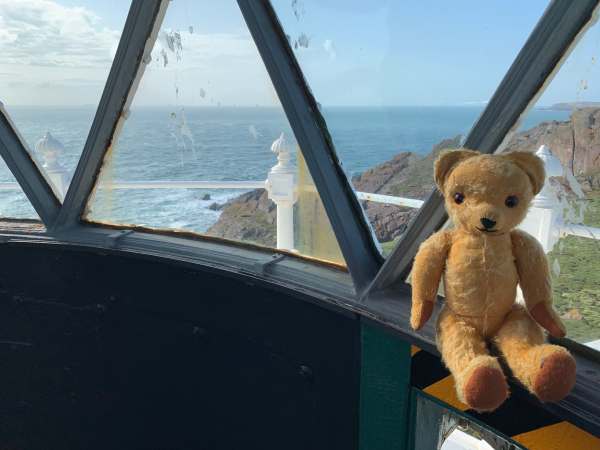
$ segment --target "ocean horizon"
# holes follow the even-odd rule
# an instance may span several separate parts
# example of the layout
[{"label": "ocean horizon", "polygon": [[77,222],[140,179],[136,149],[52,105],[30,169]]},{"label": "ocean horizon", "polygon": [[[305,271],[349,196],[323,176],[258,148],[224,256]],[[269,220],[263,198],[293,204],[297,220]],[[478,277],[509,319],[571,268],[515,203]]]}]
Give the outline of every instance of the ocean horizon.
[{"label": "ocean horizon", "polygon": [[[281,108],[258,106],[199,106],[158,107],[134,105],[114,148],[108,174],[104,172],[103,179],[116,181],[181,180],[226,181],[265,180],[268,172],[276,163],[276,156],[270,150],[272,142],[283,132],[292,150],[296,147],[293,133]],[[427,155],[434,146],[444,139],[466,135],[481,113],[485,105],[463,106],[324,107],[322,111],[339,157],[348,176],[352,177],[393,158],[397,153],[410,151],[420,155]],[[206,231],[218,218],[220,213],[209,208],[214,203],[221,204],[243,192],[238,190],[183,190],[150,191],[113,191],[109,200],[103,200],[101,216],[121,222],[164,228],[185,228],[200,232]],[[65,148],[57,158],[71,175],[75,169],[96,111],[95,107],[63,107],[7,106],[7,110],[40,165],[44,159],[35,152],[35,143],[49,131]],[[35,214],[22,192],[2,190],[0,194],[0,216],[5,217],[34,218]],[[569,111],[535,109],[529,112],[520,129],[527,129],[544,121],[569,119]],[[0,182],[15,181],[4,163],[0,168]]]}]

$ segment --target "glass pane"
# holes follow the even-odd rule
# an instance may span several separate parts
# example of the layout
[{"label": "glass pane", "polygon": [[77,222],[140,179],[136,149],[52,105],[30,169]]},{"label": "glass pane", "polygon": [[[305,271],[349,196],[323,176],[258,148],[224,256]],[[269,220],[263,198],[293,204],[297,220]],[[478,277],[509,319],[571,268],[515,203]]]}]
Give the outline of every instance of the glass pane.
[{"label": "glass pane", "polygon": [[[501,1],[415,2],[388,0],[365,1],[273,0],[276,11],[312,90],[320,104],[339,156],[358,193],[378,239],[387,254],[433,188],[432,168],[435,155],[443,148],[458,147],[490,98],[545,9],[548,0],[529,1],[516,7],[515,3]],[[387,196],[365,200],[364,192]]]},{"label": "glass pane", "polygon": [[37,214],[10,171],[2,158],[0,158],[0,221],[7,218],[28,219],[40,220]]},{"label": "glass pane", "polygon": [[53,184],[58,195],[63,197],[82,150],[114,56],[129,7],[129,2],[71,1],[13,1],[0,3],[0,98],[40,166],[49,172],[47,177]]},{"label": "glass pane", "polygon": [[512,441],[507,440],[490,429],[470,420],[465,416],[430,399],[417,393],[416,400],[414,439],[414,450],[423,450],[437,449],[446,450],[466,450],[470,449],[487,450],[515,450],[523,448]]},{"label": "glass pane", "polygon": [[[554,303],[568,329],[567,337],[600,349],[600,68],[597,61],[600,56],[600,27],[597,23],[589,29],[577,44],[533,107],[524,115],[516,132],[508,136],[502,146],[502,151],[518,150],[545,153],[547,177],[546,187],[538,197],[539,202],[531,209],[528,217],[547,216],[553,225],[547,230],[535,225],[534,221],[525,221],[523,227],[537,237],[547,251],[553,278]],[[548,146],[543,152],[539,150],[542,145]]]},{"label": "glass pane", "polygon": [[86,221],[184,231],[267,247],[275,247],[343,265],[343,259],[328,220],[297,143],[256,47],[235,0],[220,2],[198,1],[175,1],[170,3],[152,52],[152,59],[146,68],[133,101],[130,114],[106,157],[94,195],[89,201]]}]

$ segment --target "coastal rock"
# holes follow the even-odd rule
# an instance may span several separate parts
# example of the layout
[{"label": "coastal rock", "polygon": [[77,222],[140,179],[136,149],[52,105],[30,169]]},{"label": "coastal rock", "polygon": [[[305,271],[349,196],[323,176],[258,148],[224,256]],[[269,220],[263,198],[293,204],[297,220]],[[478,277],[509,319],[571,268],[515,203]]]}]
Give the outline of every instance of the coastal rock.
[{"label": "coastal rock", "polygon": [[597,174],[600,170],[600,108],[582,108],[573,110],[569,121],[556,121],[544,122],[533,128],[516,134],[506,147],[506,151],[536,151],[542,143],[548,146],[564,167],[569,167],[577,177]]},{"label": "coastal rock", "polygon": [[[544,122],[531,129],[515,134],[507,144],[506,151],[520,150],[534,152],[543,144],[547,144],[564,166],[571,168],[586,190],[600,189],[600,108],[582,108],[573,110],[570,120]],[[375,193],[424,200],[435,187],[433,179],[433,162],[443,148],[458,148],[461,142],[460,135],[437,144],[427,156],[422,157],[412,152],[400,152],[390,160],[372,168],[353,178],[352,183],[357,191]],[[207,232],[216,236],[237,240],[250,241],[269,246],[275,246],[276,236],[276,208],[262,188],[239,196],[223,205],[221,217]],[[380,242],[390,241],[402,234],[418,210],[371,202],[363,202],[364,209]]]},{"label": "coastal rock", "polygon": [[269,199],[265,189],[256,189],[227,202],[223,207],[218,221],[207,231],[208,235],[262,245],[274,247],[276,242],[276,205]]},{"label": "coastal rock", "polygon": [[[433,162],[441,150],[448,148],[459,148],[461,141],[461,135],[450,139],[446,139],[435,145],[427,156],[421,157],[411,152],[400,153],[392,159],[366,171],[352,180],[356,190],[366,192],[424,200],[435,188],[433,177]],[[379,242],[388,242],[400,236],[405,230],[407,225],[418,210],[410,208],[404,208],[393,205],[366,201],[362,204]]]}]

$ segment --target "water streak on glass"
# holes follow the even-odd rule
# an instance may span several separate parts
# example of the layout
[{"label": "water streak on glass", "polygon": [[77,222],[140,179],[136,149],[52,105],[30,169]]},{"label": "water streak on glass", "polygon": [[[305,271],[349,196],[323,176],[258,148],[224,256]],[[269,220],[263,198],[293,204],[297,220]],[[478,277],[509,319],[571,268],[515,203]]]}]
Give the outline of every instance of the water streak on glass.
[{"label": "water streak on glass", "polygon": [[177,0],[170,3],[128,116],[106,156],[94,194],[88,203],[85,219],[89,221],[170,231],[182,231],[270,248],[274,248],[341,265],[344,261],[318,194],[303,162],[302,154],[256,47],[235,1],[218,2]]}]

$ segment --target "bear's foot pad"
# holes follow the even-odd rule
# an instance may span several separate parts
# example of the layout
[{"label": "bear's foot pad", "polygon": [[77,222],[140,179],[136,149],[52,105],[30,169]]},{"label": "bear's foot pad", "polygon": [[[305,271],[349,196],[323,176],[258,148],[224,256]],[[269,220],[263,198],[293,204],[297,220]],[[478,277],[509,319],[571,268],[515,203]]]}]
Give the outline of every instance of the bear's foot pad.
[{"label": "bear's foot pad", "polygon": [[486,366],[481,366],[474,369],[468,378],[463,388],[464,396],[467,405],[476,410],[481,412],[494,410],[504,402],[508,396],[508,387],[504,375],[500,369]]},{"label": "bear's foot pad", "polygon": [[567,351],[557,351],[541,359],[539,371],[535,377],[533,384],[533,390],[537,397],[543,402],[556,402],[563,399],[571,390],[575,384],[576,372],[576,364],[572,356]]}]

